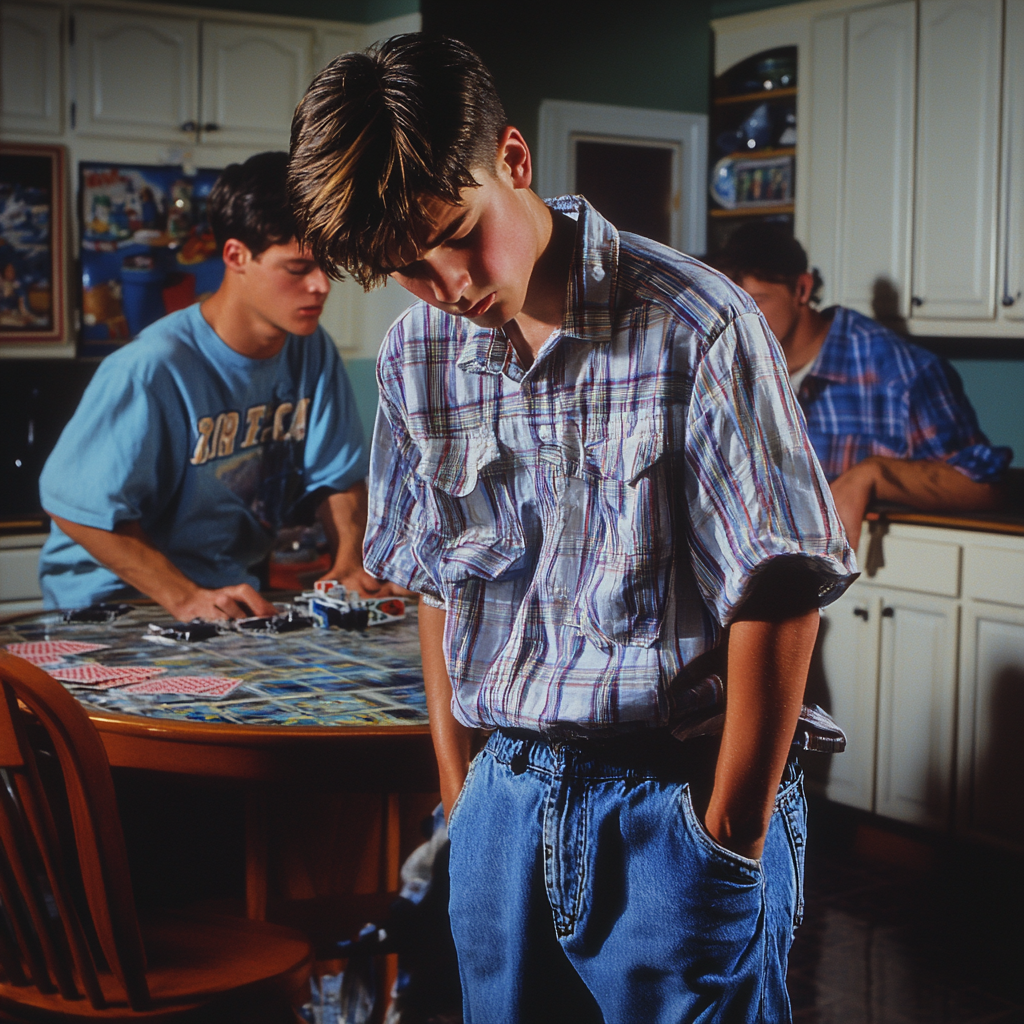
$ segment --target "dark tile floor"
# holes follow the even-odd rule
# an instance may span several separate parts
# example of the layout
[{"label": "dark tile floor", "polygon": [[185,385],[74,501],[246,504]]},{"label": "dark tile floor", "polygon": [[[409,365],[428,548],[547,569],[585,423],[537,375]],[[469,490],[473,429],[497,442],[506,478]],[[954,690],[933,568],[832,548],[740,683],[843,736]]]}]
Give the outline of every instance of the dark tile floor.
[{"label": "dark tile floor", "polygon": [[980,850],[935,845],[905,830],[890,832],[833,806],[812,804],[806,871],[807,913],[791,951],[789,981],[795,1024],[1022,1024],[1024,1017],[1024,907],[1021,858]]}]

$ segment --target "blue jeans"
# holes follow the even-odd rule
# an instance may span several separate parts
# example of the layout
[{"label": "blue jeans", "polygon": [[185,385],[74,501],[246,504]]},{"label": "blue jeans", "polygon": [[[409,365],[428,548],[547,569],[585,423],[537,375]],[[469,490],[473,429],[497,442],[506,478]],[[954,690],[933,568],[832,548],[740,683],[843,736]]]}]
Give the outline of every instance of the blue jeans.
[{"label": "blue jeans", "polygon": [[608,744],[563,745],[497,731],[471,765],[466,784],[450,815],[451,921],[458,953],[466,1024],[587,1024],[784,1023],[792,1019],[785,980],[788,951],[801,915],[806,813],[802,776],[795,762],[787,766],[760,861],[750,860],[718,846],[705,831],[695,806],[702,807],[713,777],[714,753],[696,740],[683,745],[664,734]]}]

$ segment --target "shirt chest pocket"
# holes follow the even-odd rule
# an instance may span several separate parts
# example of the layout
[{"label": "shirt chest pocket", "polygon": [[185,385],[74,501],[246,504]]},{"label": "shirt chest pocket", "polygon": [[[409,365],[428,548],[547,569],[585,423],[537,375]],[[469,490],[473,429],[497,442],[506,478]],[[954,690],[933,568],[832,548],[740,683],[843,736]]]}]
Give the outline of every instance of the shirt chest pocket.
[{"label": "shirt chest pocket", "polygon": [[421,459],[416,471],[423,484],[424,499],[432,529],[434,571],[442,583],[455,584],[470,578],[497,580],[520,566],[525,557],[525,539],[516,504],[512,456],[503,452],[493,433],[474,436],[424,440],[421,446]]},{"label": "shirt chest pocket", "polygon": [[671,580],[673,541],[670,462],[665,426],[657,420],[647,420],[633,426],[611,431],[606,439],[587,446],[584,462],[586,531],[576,594],[571,610],[571,623],[599,646],[614,644],[649,647],[660,639]]}]

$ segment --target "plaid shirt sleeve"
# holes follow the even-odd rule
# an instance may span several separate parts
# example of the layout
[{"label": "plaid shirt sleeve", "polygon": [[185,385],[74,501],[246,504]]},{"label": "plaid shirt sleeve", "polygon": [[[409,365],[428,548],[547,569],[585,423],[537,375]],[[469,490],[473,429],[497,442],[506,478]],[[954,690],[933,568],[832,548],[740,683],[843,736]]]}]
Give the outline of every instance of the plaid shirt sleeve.
[{"label": "plaid shirt sleeve", "polygon": [[963,390],[962,382],[954,369],[943,361],[934,360],[925,364],[915,378],[908,392],[909,412],[908,440],[910,445],[910,458],[944,460],[976,482],[995,482],[1001,478],[1012,456],[1011,448],[990,445],[981,430],[975,413]]},{"label": "plaid shirt sleeve", "polygon": [[389,580],[423,596],[428,604],[444,607],[439,588],[427,566],[413,552],[429,550],[417,528],[422,521],[423,484],[416,472],[419,462],[419,453],[410,438],[390,393],[390,388],[399,385],[380,376],[380,397],[371,452],[368,522],[364,545],[364,568],[373,576]]},{"label": "plaid shirt sleeve", "polygon": [[819,601],[824,606],[839,597],[856,576],[855,559],[837,515],[831,493],[805,431],[780,350],[759,313],[745,313],[737,317],[710,346],[697,369],[689,416],[685,454],[694,570],[705,600],[724,626],[750,593],[753,582],[774,558],[789,556],[805,560],[819,578]]}]

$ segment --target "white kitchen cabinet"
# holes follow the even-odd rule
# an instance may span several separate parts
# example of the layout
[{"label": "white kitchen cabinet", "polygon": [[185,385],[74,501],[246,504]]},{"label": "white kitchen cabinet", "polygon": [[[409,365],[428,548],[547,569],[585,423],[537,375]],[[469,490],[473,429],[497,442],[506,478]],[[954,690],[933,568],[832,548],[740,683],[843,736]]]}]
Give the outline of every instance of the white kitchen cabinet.
[{"label": "white kitchen cabinet", "polygon": [[992,319],[995,313],[996,255],[1002,37],[1002,0],[920,0],[920,45],[918,71],[918,137],[912,299],[917,319]]},{"label": "white kitchen cabinet", "polygon": [[1024,322],[1024,55],[1024,0],[1006,0],[1004,52],[1003,152],[1002,183],[1003,218],[1000,226],[1002,235],[1000,244],[1003,268],[999,291],[999,315],[1005,322]]},{"label": "white kitchen cabinet", "polygon": [[38,579],[38,562],[40,550],[46,539],[46,534],[26,534],[0,537],[0,617],[7,615],[42,609],[42,597]]},{"label": "white kitchen cabinet", "polygon": [[879,814],[918,825],[939,829],[949,828],[952,792],[958,621],[959,608],[955,600],[908,593],[881,592],[877,773],[875,809]]},{"label": "white kitchen cabinet", "polygon": [[0,129],[6,133],[59,134],[62,126],[61,51],[62,13],[59,7],[34,4],[0,4]]},{"label": "white kitchen cabinet", "polygon": [[203,137],[216,135],[209,140],[229,144],[248,144],[287,149],[292,116],[311,79],[314,33],[310,30],[229,23],[204,22],[202,26],[202,111],[200,120]]},{"label": "white kitchen cabinet", "polygon": [[196,20],[122,11],[76,10],[74,56],[76,131],[86,134],[180,142],[194,137],[197,115],[199,51],[199,24]]},{"label": "white kitchen cabinet", "polygon": [[881,603],[876,593],[855,583],[839,600],[822,610],[818,645],[809,683],[810,699],[825,707],[847,734],[847,748],[842,754],[829,756],[823,767],[828,774],[823,789],[831,800],[867,811],[873,811],[877,730],[879,628]]},{"label": "white kitchen cabinet", "polygon": [[1024,720],[1024,608],[1007,607],[980,601],[969,601],[964,604],[963,615],[959,717],[957,827],[963,835],[1019,850],[1024,848],[1024,744],[1021,739],[1021,725]]},{"label": "white kitchen cabinet", "polygon": [[1024,659],[1024,537],[903,524],[875,525],[872,531],[865,528],[858,548],[863,574],[840,600],[822,611],[822,624],[808,685],[809,699],[826,707],[848,735],[848,750],[810,766],[818,790],[833,801],[935,830],[955,830],[959,835],[1024,851]]}]

